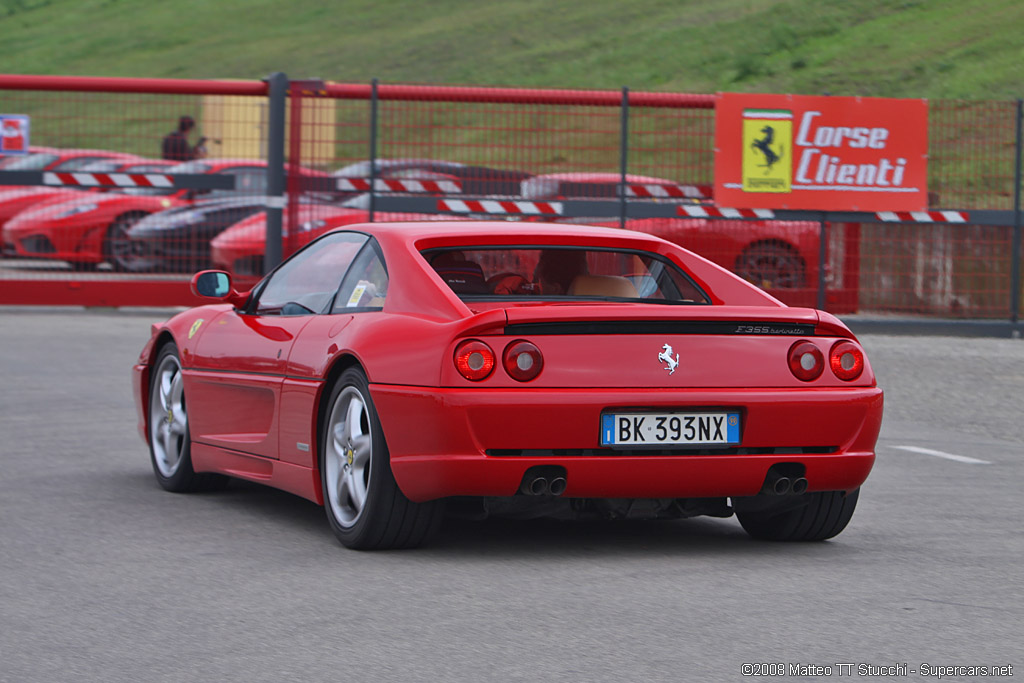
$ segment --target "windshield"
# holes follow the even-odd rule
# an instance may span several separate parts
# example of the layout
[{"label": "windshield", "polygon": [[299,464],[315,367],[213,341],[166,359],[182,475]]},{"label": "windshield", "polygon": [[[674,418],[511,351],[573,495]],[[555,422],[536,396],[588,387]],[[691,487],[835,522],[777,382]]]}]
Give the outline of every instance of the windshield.
[{"label": "windshield", "polygon": [[36,153],[20,158],[7,161],[4,165],[4,170],[32,171],[41,170],[59,158],[58,155],[49,153]]},{"label": "windshield", "polygon": [[446,284],[462,299],[523,299],[630,300],[648,303],[686,304],[706,304],[711,300],[680,268],[657,255],[640,251],[570,247],[464,247],[427,250],[422,254]]}]

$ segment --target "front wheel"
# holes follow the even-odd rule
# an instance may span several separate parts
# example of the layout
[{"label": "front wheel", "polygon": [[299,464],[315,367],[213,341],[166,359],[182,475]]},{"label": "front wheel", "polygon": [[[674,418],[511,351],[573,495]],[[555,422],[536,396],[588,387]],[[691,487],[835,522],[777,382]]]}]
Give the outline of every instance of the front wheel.
[{"label": "front wheel", "polygon": [[736,516],[744,529],[752,538],[780,541],[821,541],[834,537],[844,530],[853,515],[859,495],[859,488],[849,493],[841,491],[820,492],[805,494],[805,504],[774,514],[769,510],[736,510]]},{"label": "front wheel", "polygon": [[365,374],[359,368],[348,368],[336,381],[327,399],[326,418],[321,431],[319,464],[323,497],[328,520],[333,531],[342,544],[352,549],[376,549],[415,547],[425,542],[439,526],[443,512],[441,501],[415,503],[407,499],[398,487],[391,470],[389,454],[381,426],[371,398]]}]

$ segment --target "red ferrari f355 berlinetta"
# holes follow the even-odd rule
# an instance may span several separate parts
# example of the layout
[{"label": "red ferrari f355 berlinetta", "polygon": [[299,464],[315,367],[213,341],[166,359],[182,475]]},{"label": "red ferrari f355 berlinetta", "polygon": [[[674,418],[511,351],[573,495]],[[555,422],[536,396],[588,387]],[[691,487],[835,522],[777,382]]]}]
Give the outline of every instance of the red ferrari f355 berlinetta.
[{"label": "red ferrari f355 berlinetta", "polygon": [[709,261],[657,237],[617,229],[532,223],[432,222],[347,225],[312,242],[246,292],[235,291],[227,272],[203,271],[193,278],[193,291],[214,301],[156,324],[132,374],[141,434],[149,444],[156,478],[165,489],[179,492],[215,486],[235,477],[278,487],[321,504],[340,543],[353,548],[410,547],[426,542],[450,504],[490,514],[661,518],[734,515],[750,536],[779,540],[823,540],[845,529],[874,460],[884,401],[865,353],[847,326],[826,312],[787,306]]}]

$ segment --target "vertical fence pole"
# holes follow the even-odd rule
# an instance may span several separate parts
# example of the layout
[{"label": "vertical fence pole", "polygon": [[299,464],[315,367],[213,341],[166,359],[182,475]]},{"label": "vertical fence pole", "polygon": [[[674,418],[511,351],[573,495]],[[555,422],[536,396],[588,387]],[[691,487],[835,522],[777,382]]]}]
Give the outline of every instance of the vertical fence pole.
[{"label": "vertical fence pole", "polygon": [[267,148],[267,189],[266,212],[266,245],[264,257],[264,272],[269,272],[281,262],[283,253],[282,226],[283,209],[285,202],[285,132],[286,102],[289,85],[288,77],[282,72],[275,72],[268,77],[269,93],[269,118]]},{"label": "vertical fence pole", "polygon": [[827,253],[826,245],[827,235],[827,229],[826,212],[821,212],[819,220],[819,247],[818,260],[819,264],[818,271],[817,294],[817,308],[824,311],[826,304],[826,275]]},{"label": "vertical fence pole", "polygon": [[1024,118],[1024,100],[1018,99],[1016,109],[1016,130],[1014,206],[1014,215],[1011,257],[1011,322],[1015,325],[1019,320],[1021,277],[1021,254],[1022,240],[1021,205],[1022,139],[1022,118]]},{"label": "vertical fence pole", "polygon": [[620,160],[620,184],[619,188],[620,204],[620,228],[625,229],[627,210],[627,185],[628,151],[629,109],[629,87],[622,87],[621,119]]},{"label": "vertical fence pole", "polygon": [[370,170],[369,221],[373,222],[375,218],[376,183],[377,175],[377,141],[378,119],[378,79],[374,78],[371,83],[370,118],[370,135],[369,148]]}]

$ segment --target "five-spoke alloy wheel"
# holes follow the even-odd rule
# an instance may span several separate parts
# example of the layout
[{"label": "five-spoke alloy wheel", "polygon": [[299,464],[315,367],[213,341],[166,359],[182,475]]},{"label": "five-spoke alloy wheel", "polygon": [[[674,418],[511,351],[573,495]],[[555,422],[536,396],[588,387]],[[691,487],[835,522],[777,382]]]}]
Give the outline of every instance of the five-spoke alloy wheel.
[{"label": "five-spoke alloy wheel", "polygon": [[442,504],[438,501],[415,503],[407,499],[398,488],[391,470],[389,454],[381,425],[372,401],[366,376],[359,368],[353,367],[344,371],[334,384],[327,400],[320,440],[320,459],[321,483],[325,509],[332,529],[343,545],[359,549],[411,547],[423,544],[436,529],[442,517]]},{"label": "five-spoke alloy wheel", "polygon": [[181,362],[175,344],[169,343],[163,346],[157,356],[150,382],[148,423],[151,457],[155,475],[160,485],[168,491],[183,492],[216,487],[227,482],[226,476],[211,474],[196,474],[193,469],[191,457],[191,444]]}]

